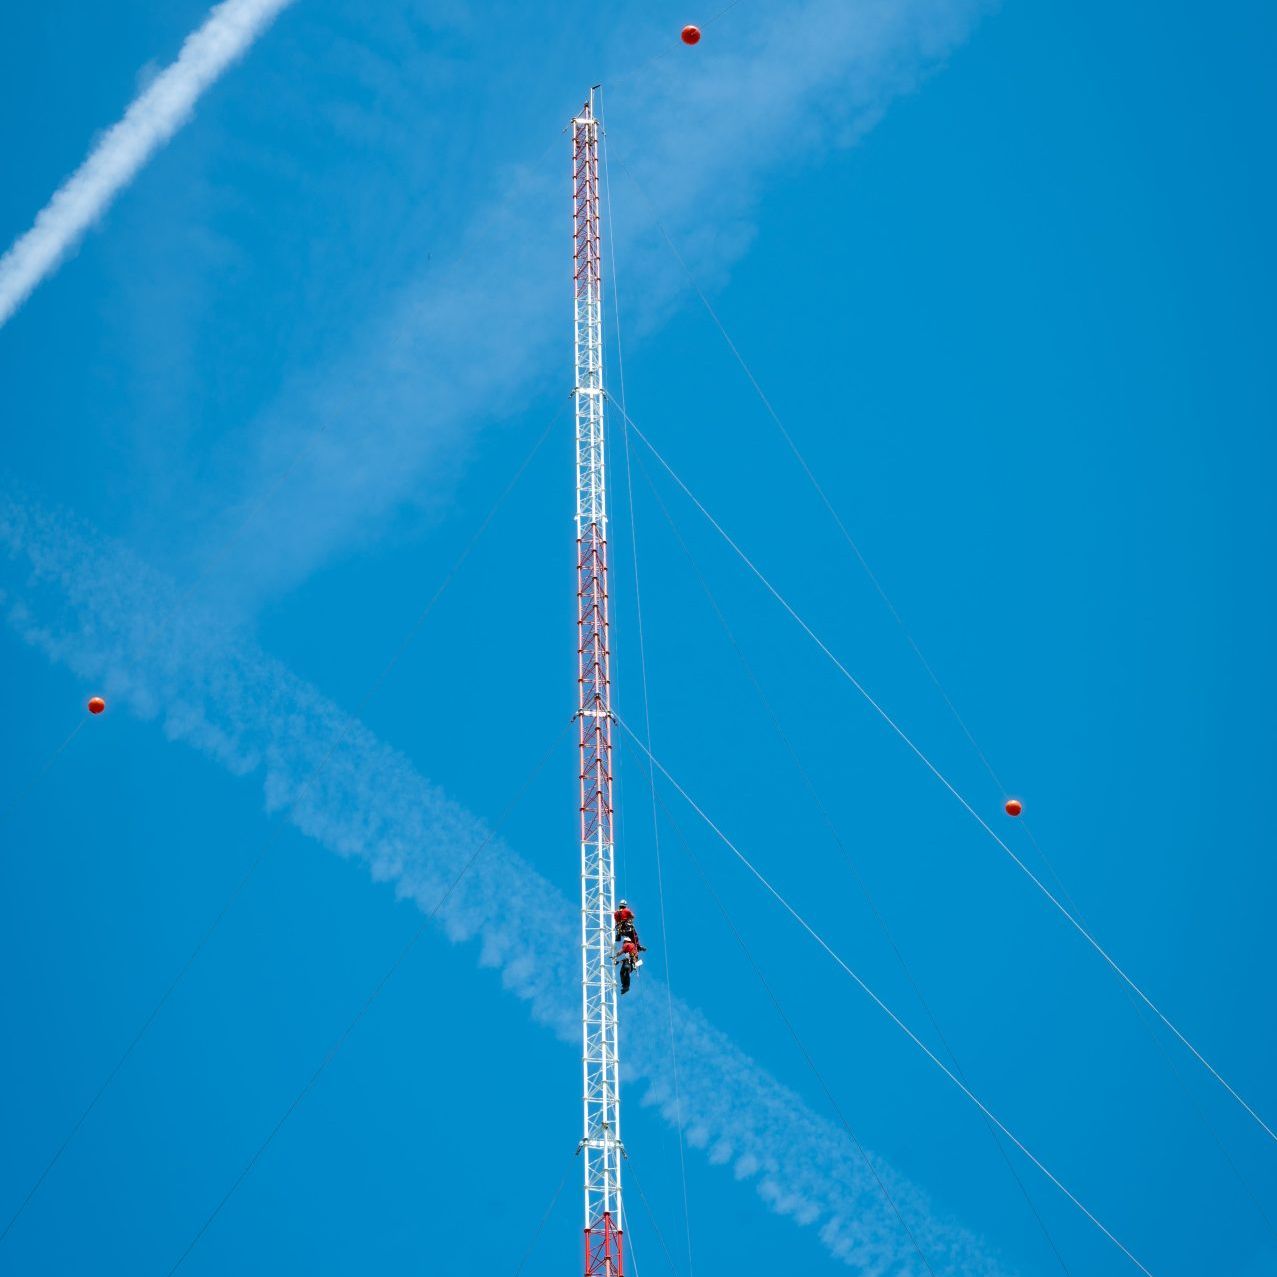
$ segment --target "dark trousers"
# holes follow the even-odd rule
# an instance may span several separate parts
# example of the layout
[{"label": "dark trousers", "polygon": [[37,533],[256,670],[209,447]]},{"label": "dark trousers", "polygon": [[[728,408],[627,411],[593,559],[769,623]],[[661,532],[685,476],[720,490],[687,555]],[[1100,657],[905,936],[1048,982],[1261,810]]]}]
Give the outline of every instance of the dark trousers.
[{"label": "dark trousers", "polygon": [[622,995],[630,989],[631,973],[631,963],[628,957],[620,962],[620,982]]}]

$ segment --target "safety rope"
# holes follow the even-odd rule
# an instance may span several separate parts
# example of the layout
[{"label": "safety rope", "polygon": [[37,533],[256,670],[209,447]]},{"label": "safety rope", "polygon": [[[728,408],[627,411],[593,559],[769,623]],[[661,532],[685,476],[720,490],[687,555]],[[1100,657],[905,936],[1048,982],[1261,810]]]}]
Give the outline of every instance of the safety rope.
[{"label": "safety rope", "polygon": [[1070,910],[992,828],[968,800],[842,662],[726,531],[631,419],[627,418],[629,426],[719,535],[803,631],[876,713],[1078,933],[1179,1040],[1217,1082],[1273,1141],[1277,1143],[1277,1134],[1231,1085],[1095,938]]},{"label": "safety rope", "polygon": [[991,763],[909,629],[905,621],[876,574],[748,363],[697,280],[689,265],[660,217],[655,203],[622,158],[618,155],[618,162],[651,210],[653,220],[663,240],[685,275],[689,285],[727,346],[814,491],[946,706],[1000,793],[1005,794],[1006,790]]},{"label": "safety rope", "polygon": [[672,1255],[656,1220],[654,1212],[643,1188],[632,1158],[626,1160],[627,1174],[633,1179],[648,1218],[651,1228],[659,1243],[670,1270],[677,1277],[677,1268],[674,1262]]},{"label": "safety rope", "polygon": [[[910,630],[903,617],[873,569],[771,401],[659,215],[654,201],[620,154],[617,161],[648,206],[661,237],[686,278],[689,285],[734,358],[844,540],[999,793],[1005,795],[1006,786]],[[1214,1123],[1189,1092],[1185,1082],[1167,1051],[1140,1014],[1138,1020],[1153,1040],[1184,1097],[1217,1146],[1240,1185],[1255,1206],[1269,1232],[1277,1238],[1277,1232],[1257,1196],[1228,1151]],[[1070,908],[1077,915],[1078,911],[1026,820],[1022,827]],[[1049,1241],[1047,1229],[1030,1199],[1029,1204]],[[1049,1243],[1062,1267],[1068,1270],[1053,1241]],[[1131,991],[1123,984],[1124,994],[1130,999]]]},{"label": "safety rope", "polygon": [[809,936],[861,989],[913,1043],[1033,1164],[1132,1264],[1148,1277],[1153,1275],[1135,1256],[957,1075],[860,976],[749,859],[678,782],[663,764],[647,751],[642,740],[618,715],[615,721],[638,747],[648,753],[659,772],[708,827]]},{"label": "safety rope", "polygon": [[824,1094],[853,1148],[871,1174],[879,1190],[926,1269],[935,1277],[935,1271],[911,1227],[904,1217],[897,1202],[849,1122],[825,1078],[753,954],[722,900],[715,890],[703,866],[667,805],[660,800],[660,807],[674,829],[678,842],[696,870],[706,891],[716,906],[771,1003]]},{"label": "safety rope", "polygon": [[[644,627],[630,447],[625,400],[624,368],[612,215],[606,131],[601,128],[605,194],[608,218],[608,238],[612,279],[612,295],[615,323],[628,519],[645,736],[650,745],[652,738],[651,714]],[[677,1048],[674,1025],[672,964],[670,960],[659,821],[656,806],[655,774],[649,761],[648,787],[651,800],[651,812],[667,1008],[668,1034],[674,1092],[678,1150],[689,1277],[694,1273],[692,1235],[686,1161],[686,1149]]]},{"label": "safety rope", "polygon": [[[1226,1165],[1253,1206],[1270,1235],[1277,1241],[1277,1229],[1250,1181],[1244,1174],[1229,1151],[1216,1125],[1191,1090],[1186,1079],[1174,1060],[1167,1044],[1149,1021],[1138,1000],[1125,983],[1117,980],[1117,986],[1130,1004],[1140,1026],[1156,1049],[1187,1104],[1218,1149]],[[1030,826],[1025,824],[1024,831],[1063,899],[1080,918],[1081,912],[1064,885],[1052,862],[1034,835]]]},{"label": "safety rope", "polygon": [[[810,774],[730,625],[709,584],[659,492],[639,459],[638,467],[672,534],[739,661],[768,719],[795,767],[810,797],[923,1011],[957,1072],[966,1079],[957,1056],[887,922],[855,858],[845,843]],[[1070,1271],[1047,1225],[995,1129],[988,1119],[982,1119],[1004,1164],[1017,1187],[1055,1259],[1067,1277]],[[661,804],[674,827],[686,852],[700,872],[700,866],[668,809]]]},{"label": "safety rope", "polygon": [[545,1227],[552,1215],[574,1165],[570,1162],[565,1168],[563,1175],[553,1193],[549,1204],[542,1216],[511,1277],[519,1277],[535,1250],[536,1246]]},{"label": "safety rope", "polygon": [[625,1263],[629,1271],[629,1277],[640,1277],[639,1268],[637,1260],[637,1249],[634,1242],[634,1235],[629,1228],[628,1217],[628,1210],[622,1197],[620,1209],[621,1231],[624,1241]]}]

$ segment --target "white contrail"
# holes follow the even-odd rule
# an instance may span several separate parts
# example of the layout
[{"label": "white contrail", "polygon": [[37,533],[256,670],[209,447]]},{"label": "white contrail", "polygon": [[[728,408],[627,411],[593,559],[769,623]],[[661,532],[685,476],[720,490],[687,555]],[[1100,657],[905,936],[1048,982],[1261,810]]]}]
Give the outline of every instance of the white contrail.
[{"label": "white contrail", "polygon": [[[329,850],[365,861],[374,880],[393,884],[396,894],[430,911],[487,832],[486,826],[421,776],[407,759],[273,659],[198,616],[171,584],[127,552],[0,485],[0,611],[23,639],[103,690],[105,694],[242,776],[261,776],[267,806]],[[864,1165],[837,1126],[815,1113],[695,1009],[674,998],[674,1025],[688,1143],[753,1187],[771,1209],[817,1231],[828,1252],[866,1277],[922,1277],[923,1266]],[[495,838],[448,897],[437,919],[453,942],[478,940],[480,965],[500,969],[504,987],[527,1003],[534,1019],[571,1044],[579,1032],[579,939],[576,904],[501,840]],[[874,1157],[875,1165],[939,1277],[1008,1277],[1009,1271],[987,1245],[939,1212],[921,1191]],[[675,1120],[674,1093],[666,1075],[665,990],[649,976],[648,995],[629,1006],[627,1079],[672,1124]],[[539,938],[535,957],[509,946],[508,900],[518,898],[526,932]]]},{"label": "white contrail", "polygon": [[[484,171],[477,189],[469,169],[450,182],[476,213],[429,266],[405,275],[353,326],[339,356],[284,381],[280,395],[245,429],[231,512],[206,530],[205,551],[214,553],[243,512],[271,490],[269,532],[243,560],[223,560],[217,575],[230,603],[250,610],[302,581],[330,558],[384,528],[394,512],[446,496],[447,462],[473,445],[478,430],[523,412],[531,400],[562,380],[563,176],[568,153],[547,129],[548,150],[533,164]],[[626,167],[612,170],[627,341],[659,325],[678,306],[687,282],[651,222],[651,209],[629,180],[656,197],[663,220],[705,286],[716,290],[748,247],[760,193],[779,170],[788,180],[831,146],[852,145],[961,44],[995,0],[794,0],[733,10],[730,41],[708,41],[694,60],[657,55],[606,87],[609,143]],[[611,64],[626,66],[651,33],[646,7],[616,5],[606,22]],[[287,485],[275,492],[279,469],[295,456],[301,458]],[[422,122],[409,115],[395,120],[395,131],[418,132]],[[395,93],[415,100],[416,91],[402,83]],[[394,152],[379,157],[394,172]]]},{"label": "white contrail", "polygon": [[198,98],[293,0],[227,0],[213,8],[203,25],[186,39],[177,58],[131,104],[121,119],[105,134],[72,176],[58,189],[27,232],[17,239],[0,261],[0,326],[4,325],[154,153],[184,124]]}]

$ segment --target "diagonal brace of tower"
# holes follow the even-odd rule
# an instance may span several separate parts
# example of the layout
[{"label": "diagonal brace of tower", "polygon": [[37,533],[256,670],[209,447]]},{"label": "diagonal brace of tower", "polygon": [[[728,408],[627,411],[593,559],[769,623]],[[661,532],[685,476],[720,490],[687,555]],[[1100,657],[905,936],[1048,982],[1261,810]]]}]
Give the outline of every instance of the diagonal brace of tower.
[{"label": "diagonal brace of tower", "polygon": [[571,124],[572,150],[576,497],[581,865],[581,897],[583,1122],[585,1277],[622,1277],[621,1132],[619,1104],[619,1051],[613,914],[615,909],[612,773],[612,724],[608,606],[599,165],[599,127],[591,95]]}]

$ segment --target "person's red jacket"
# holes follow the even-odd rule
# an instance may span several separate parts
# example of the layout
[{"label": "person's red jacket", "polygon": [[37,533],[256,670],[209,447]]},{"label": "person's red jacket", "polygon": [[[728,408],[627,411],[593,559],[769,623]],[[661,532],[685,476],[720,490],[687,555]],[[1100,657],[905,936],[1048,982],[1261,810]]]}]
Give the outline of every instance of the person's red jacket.
[{"label": "person's red jacket", "polygon": [[618,927],[623,923],[632,922],[634,918],[634,914],[632,910],[627,907],[614,911],[614,922]]}]

